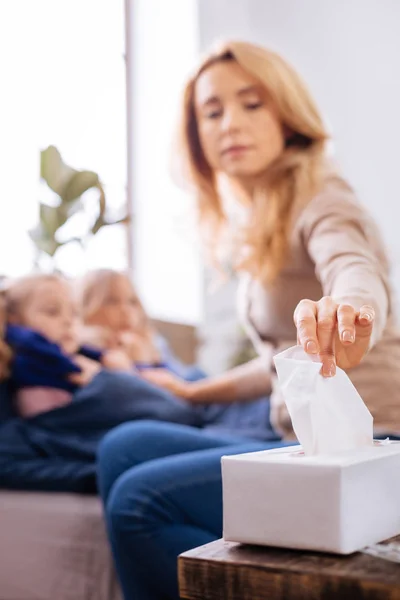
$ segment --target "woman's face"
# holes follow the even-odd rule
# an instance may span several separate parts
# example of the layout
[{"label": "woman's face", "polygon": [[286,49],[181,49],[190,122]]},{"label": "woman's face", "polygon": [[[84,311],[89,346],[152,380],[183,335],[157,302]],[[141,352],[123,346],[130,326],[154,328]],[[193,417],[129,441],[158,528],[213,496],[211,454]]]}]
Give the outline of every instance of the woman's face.
[{"label": "woman's face", "polygon": [[252,76],[246,73],[237,62],[232,60],[217,62],[206,69],[199,77],[195,85],[194,101],[199,137],[204,156],[213,170],[223,172],[230,177],[244,182],[255,178],[267,170],[273,161],[282,153],[285,144],[283,129],[276,112],[270,104],[262,87]]}]

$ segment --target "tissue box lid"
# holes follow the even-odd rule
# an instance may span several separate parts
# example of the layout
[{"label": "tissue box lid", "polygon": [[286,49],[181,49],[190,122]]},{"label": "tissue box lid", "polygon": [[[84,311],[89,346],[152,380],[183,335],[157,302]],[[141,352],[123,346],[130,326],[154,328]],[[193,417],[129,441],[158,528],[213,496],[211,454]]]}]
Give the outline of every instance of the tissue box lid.
[{"label": "tissue box lid", "polygon": [[394,441],[380,443],[376,442],[372,446],[349,451],[326,455],[310,456],[305,456],[300,445],[269,450],[226,456],[222,456],[223,461],[235,462],[243,462],[273,464],[300,464],[304,466],[319,466],[346,467],[395,455],[400,454],[400,442]]}]

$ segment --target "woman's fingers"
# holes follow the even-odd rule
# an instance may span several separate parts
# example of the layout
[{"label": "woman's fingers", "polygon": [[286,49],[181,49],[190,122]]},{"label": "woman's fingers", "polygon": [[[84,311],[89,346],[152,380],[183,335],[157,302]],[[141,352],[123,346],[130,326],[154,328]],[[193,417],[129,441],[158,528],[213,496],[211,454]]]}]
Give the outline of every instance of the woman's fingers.
[{"label": "woman's fingers", "polygon": [[337,309],[338,332],[339,338],[342,344],[347,345],[354,343],[356,335],[355,325],[356,317],[356,311],[352,306],[348,305],[341,304]]},{"label": "woman's fingers", "polygon": [[317,354],[322,362],[321,374],[328,378],[336,374],[336,358],[340,359],[340,366],[346,365],[345,369],[356,366],[369,347],[375,316],[374,309],[368,305],[362,306],[358,312],[351,305],[339,304],[331,297],[324,297],[320,301],[302,300],[298,305],[294,314],[294,321],[296,326],[298,342],[308,354]]},{"label": "woman's fingers", "polygon": [[335,349],[335,339],[337,324],[337,310],[338,306],[331,297],[323,297],[317,304],[317,333],[319,345],[319,354],[322,364],[322,374],[326,377],[330,377],[334,376],[336,372]]},{"label": "woman's fingers", "polygon": [[372,330],[375,318],[375,312],[372,307],[368,305],[363,305],[360,309],[356,320],[358,325],[360,325],[362,329],[365,334],[370,335],[370,331]]},{"label": "woman's fingers", "polygon": [[317,323],[316,319],[317,315],[317,310],[316,303],[310,300],[302,300],[298,305],[295,311],[294,320],[297,330],[297,336],[298,342],[308,354],[318,354],[319,350],[319,346],[317,336]]}]

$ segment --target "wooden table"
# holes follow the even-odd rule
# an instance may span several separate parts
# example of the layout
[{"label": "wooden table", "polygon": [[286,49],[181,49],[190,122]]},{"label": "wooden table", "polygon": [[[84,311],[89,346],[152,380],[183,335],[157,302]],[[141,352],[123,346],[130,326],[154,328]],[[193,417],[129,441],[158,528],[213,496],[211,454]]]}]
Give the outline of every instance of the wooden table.
[{"label": "wooden table", "polygon": [[[362,553],[346,556],[241,545],[219,540],[182,554],[179,558],[179,581],[181,598],[191,600],[400,600],[400,563],[389,561]],[[400,536],[389,541],[400,543]]]}]

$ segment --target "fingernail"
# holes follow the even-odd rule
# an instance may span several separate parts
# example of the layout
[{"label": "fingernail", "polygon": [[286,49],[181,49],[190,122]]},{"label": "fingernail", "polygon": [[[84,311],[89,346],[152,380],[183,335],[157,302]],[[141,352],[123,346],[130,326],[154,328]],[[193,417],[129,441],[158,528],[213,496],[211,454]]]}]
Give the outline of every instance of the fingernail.
[{"label": "fingernail", "polygon": [[317,354],[318,352],[317,344],[313,341],[309,341],[308,343],[307,341],[306,348],[307,352],[313,354]]},{"label": "fingernail", "polygon": [[342,336],[342,340],[345,342],[354,342],[354,336],[352,332],[348,330],[347,330],[343,332]]},{"label": "fingernail", "polygon": [[336,373],[336,368],[334,363],[329,363],[329,364],[324,366],[323,371],[323,375],[326,377],[333,377]]},{"label": "fingernail", "polygon": [[371,315],[367,313],[363,313],[365,314],[361,315],[361,320],[365,320],[369,322],[371,321]]}]

